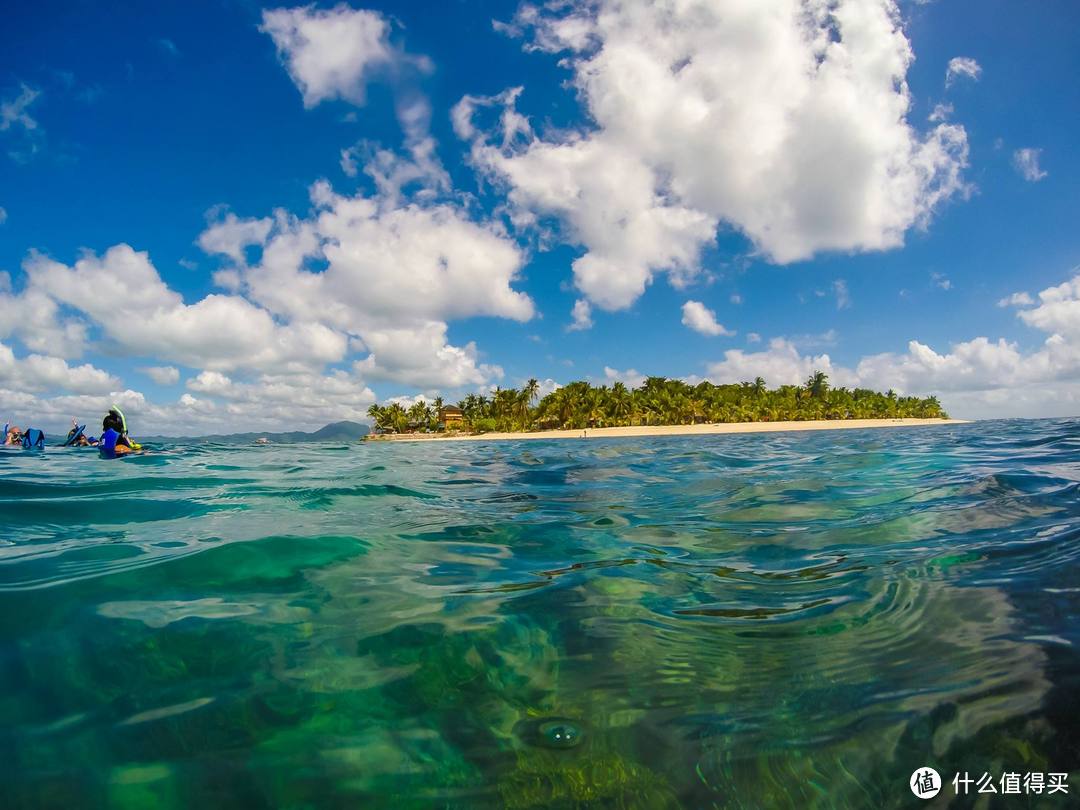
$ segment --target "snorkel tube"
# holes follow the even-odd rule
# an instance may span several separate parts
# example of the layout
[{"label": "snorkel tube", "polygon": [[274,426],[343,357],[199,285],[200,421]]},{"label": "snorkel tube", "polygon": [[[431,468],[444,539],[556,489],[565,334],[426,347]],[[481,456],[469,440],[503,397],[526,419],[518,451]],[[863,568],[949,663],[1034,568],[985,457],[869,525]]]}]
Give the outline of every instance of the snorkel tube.
[{"label": "snorkel tube", "polygon": [[[118,433],[111,428],[104,433],[100,439],[102,447],[102,455],[111,458],[131,452],[141,450],[142,446],[131,439],[128,433],[126,418],[121,410],[117,405],[113,404],[108,411],[119,417],[121,429]],[[105,450],[106,437],[110,432],[118,434],[109,451]]]},{"label": "snorkel tube", "polygon": [[114,403],[110,408],[110,412],[115,412],[120,418],[122,428],[121,432],[122,436],[127,434],[128,430],[126,422],[126,418],[120,408]]}]

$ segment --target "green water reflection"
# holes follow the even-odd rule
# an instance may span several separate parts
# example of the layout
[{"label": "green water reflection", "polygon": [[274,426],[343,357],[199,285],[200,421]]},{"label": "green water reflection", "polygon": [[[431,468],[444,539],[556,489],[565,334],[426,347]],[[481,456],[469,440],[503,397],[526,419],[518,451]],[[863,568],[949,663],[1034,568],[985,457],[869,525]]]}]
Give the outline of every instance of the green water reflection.
[{"label": "green water reflection", "polygon": [[[54,544],[19,543],[0,598],[1,699],[4,806],[215,807],[910,807],[907,779],[916,767],[930,763],[940,771],[1068,770],[1076,765],[1059,759],[1077,740],[1046,708],[1053,691],[1045,630],[1016,604],[1042,554],[1073,579],[1076,565],[1054,539],[1076,528],[1076,504],[1039,488],[987,492],[986,473],[925,443],[872,444],[862,462],[822,466],[836,444],[780,438],[753,468],[726,463],[731,443],[703,453],[678,444],[663,457],[641,447],[566,447],[431,449],[361,448],[324,471],[314,450],[290,481],[265,453],[250,477],[188,492],[205,507],[181,517],[171,505],[119,529],[106,516],[85,531],[101,541],[78,547],[59,523]],[[166,471],[173,476],[203,468],[182,455]],[[27,538],[50,532],[40,523],[27,526]],[[184,501],[183,485],[162,490]]]}]

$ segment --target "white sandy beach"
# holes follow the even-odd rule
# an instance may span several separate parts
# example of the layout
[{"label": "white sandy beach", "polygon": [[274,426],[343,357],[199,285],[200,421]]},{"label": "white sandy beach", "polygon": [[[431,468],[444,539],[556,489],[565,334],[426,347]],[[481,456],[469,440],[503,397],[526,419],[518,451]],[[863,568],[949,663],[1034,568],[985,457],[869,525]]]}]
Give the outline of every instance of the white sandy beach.
[{"label": "white sandy beach", "polygon": [[905,427],[962,424],[966,424],[967,420],[941,419],[897,418],[893,419],[871,419],[725,423],[716,423],[691,425],[643,426],[595,428],[584,430],[556,430],[525,432],[492,432],[481,434],[391,434],[368,437],[376,441],[473,441],[551,439],[574,439],[759,433]]}]

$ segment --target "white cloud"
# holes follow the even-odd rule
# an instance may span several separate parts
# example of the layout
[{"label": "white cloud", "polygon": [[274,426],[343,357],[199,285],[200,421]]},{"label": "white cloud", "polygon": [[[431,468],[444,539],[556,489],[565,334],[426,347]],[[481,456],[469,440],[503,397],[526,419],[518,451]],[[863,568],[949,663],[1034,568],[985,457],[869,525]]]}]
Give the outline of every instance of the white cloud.
[{"label": "white cloud", "polygon": [[832,286],[836,301],[836,305],[837,309],[845,309],[850,308],[851,304],[850,294],[845,280],[841,279],[833,280]]},{"label": "white cloud", "polygon": [[[0,375],[0,397],[20,425],[30,420],[37,426],[60,429],[73,415],[90,422],[100,418],[113,402],[123,408],[133,434],[137,437],[153,434],[182,435],[255,431],[292,430],[312,431],[329,422],[344,419],[366,422],[366,409],[376,400],[372,391],[354,376],[340,370],[327,374],[309,374],[263,375],[251,382],[235,382],[219,397],[186,392],[173,402],[151,402],[139,391],[115,390],[105,394],[72,394],[57,396],[36,395],[19,386],[10,390]],[[3,366],[3,353],[0,349],[0,370]]]},{"label": "white cloud", "polygon": [[578,331],[590,329],[593,325],[592,316],[592,309],[588,301],[584,299],[578,299],[573,306],[571,311],[572,321],[567,327],[567,331]]},{"label": "white cloud", "polygon": [[0,285],[0,340],[16,335],[31,352],[68,358],[80,357],[84,350],[87,340],[87,325],[77,318],[62,315],[59,304],[41,290],[27,289],[18,294],[12,292],[10,282],[4,274],[7,283]]},{"label": "white cloud", "polygon": [[[595,125],[593,129],[540,138],[515,108],[520,87],[491,98],[465,97],[454,110],[455,130],[471,142],[472,163],[508,190],[511,214],[517,227],[533,227],[538,217],[555,216],[564,225],[564,239],[583,246],[586,253],[573,263],[574,281],[590,302],[610,310],[631,306],[657,273],[667,272],[678,286],[698,273],[700,250],[712,243],[720,221],[737,227],[771,260],[785,264],[827,250],[876,251],[901,245],[908,228],[926,226],[938,205],[967,189],[960,175],[967,162],[967,136],[961,125],[941,124],[921,135],[906,122],[911,99],[904,79],[913,56],[891,0],[841,0],[835,3],[623,3],[601,0],[595,3],[547,5],[553,12],[526,6],[506,31],[532,31],[531,46],[548,51],[566,51],[577,91]],[[485,131],[476,120],[494,109],[501,116],[495,132]]]},{"label": "white cloud", "polygon": [[[371,354],[357,366],[372,379],[385,379],[428,387],[480,384],[502,375],[497,366],[480,363],[475,345],[460,347],[447,344],[447,320],[477,316],[495,316],[526,322],[535,314],[531,298],[513,288],[524,260],[520,249],[491,226],[472,220],[464,209],[450,203],[401,202],[398,188],[372,198],[339,196],[324,182],[311,188],[315,211],[310,219],[299,219],[278,211],[263,244],[261,261],[255,265],[234,268],[234,282],[252,299],[281,318],[313,322],[354,337]],[[314,273],[308,265],[315,260],[324,268]]]},{"label": "white cloud", "polygon": [[213,371],[203,371],[194,378],[190,379],[185,383],[188,389],[201,393],[223,396],[229,393],[233,384],[231,379],[222,373]]},{"label": "white cloud", "polygon": [[630,388],[639,388],[644,382],[647,376],[640,373],[635,369],[631,368],[624,371],[605,366],[604,371],[605,375],[605,379],[608,384],[618,381],[623,383]]},{"label": "white cloud", "polygon": [[756,352],[747,352],[737,349],[725,351],[723,360],[707,365],[707,378],[719,383],[736,383],[754,379],[760,375],[771,386],[802,384],[812,372],[819,370],[828,374],[835,384],[842,384],[834,378],[846,376],[834,367],[828,354],[816,356],[803,356],[791,341],[781,338],[773,338],[767,349]]},{"label": "white cloud", "polygon": [[0,386],[11,386],[23,391],[65,391],[80,394],[94,394],[105,393],[120,386],[118,378],[89,364],[74,367],[70,366],[61,358],[32,354],[22,359],[16,358],[11,348],[0,342]]},{"label": "white cloud", "polygon": [[210,295],[189,306],[163,282],[146,254],[123,244],[111,248],[101,257],[87,254],[70,267],[35,253],[24,263],[30,292],[38,292],[85,315],[100,327],[105,337],[130,356],[149,356],[190,366],[215,369],[252,368],[311,368],[345,358],[347,337],[317,322],[298,320],[283,325],[276,323],[270,313],[239,296]]},{"label": "white cloud", "polygon": [[733,293],[729,299],[732,304],[739,305],[743,304],[743,299],[741,295],[737,293]]},{"label": "white cloud", "polygon": [[[265,246],[260,264],[243,270],[243,280],[252,298],[281,316],[316,319],[342,329],[362,332],[365,325],[489,315],[527,321],[535,314],[530,297],[512,289],[524,259],[518,247],[489,226],[472,221],[462,209],[448,204],[387,206],[384,199],[336,195],[327,183],[318,183],[311,191],[317,209],[311,219],[301,220],[279,213]],[[309,272],[305,262],[319,258],[327,263],[322,272]]]},{"label": "white cloud", "polygon": [[931,278],[935,286],[936,286],[943,290],[948,291],[952,289],[953,285],[950,279],[943,274],[935,272],[931,274]]},{"label": "white cloud", "polygon": [[953,114],[954,109],[952,104],[944,103],[937,103],[928,118],[929,122],[945,122]]},{"label": "white cloud", "polygon": [[951,86],[957,78],[966,78],[976,81],[981,77],[982,68],[975,59],[968,57],[955,57],[949,61],[946,73],[946,86]]},{"label": "white cloud", "polygon": [[1014,167],[1024,179],[1030,182],[1036,182],[1045,178],[1049,174],[1040,168],[1040,162],[1042,150],[1034,148],[1022,148],[1015,151],[1013,155],[1013,163]]},{"label": "white cloud", "polygon": [[357,105],[365,104],[366,87],[374,73],[389,66],[396,59],[396,53],[388,41],[389,24],[379,12],[350,8],[342,2],[331,9],[317,9],[311,6],[263,11],[261,31],[271,37],[290,76],[302,93],[305,107],[310,108],[325,100],[340,98]]},{"label": "white cloud", "polygon": [[37,129],[38,125],[36,120],[26,111],[40,95],[40,91],[31,88],[25,84],[20,84],[20,93],[9,101],[0,102],[0,131],[6,131],[16,126],[20,127],[27,132]]},{"label": "white cloud", "polygon": [[447,325],[440,322],[430,322],[419,327],[389,328],[365,331],[364,342],[370,351],[368,356],[354,365],[355,370],[367,380],[389,380],[427,390],[452,389],[481,384],[503,377],[503,370],[498,366],[479,363],[476,345],[472,341],[461,348],[447,344]]},{"label": "white cloud", "polygon": [[539,381],[538,398],[541,399],[563,386],[551,378],[546,378],[546,379]]},{"label": "white cloud", "polygon": [[748,342],[753,344],[760,343],[762,339],[759,333],[753,332],[749,332],[746,337]]},{"label": "white cloud", "polygon": [[1019,344],[1002,339],[994,341],[982,336],[953,344],[944,354],[917,340],[909,341],[905,354],[887,353],[862,357],[854,368],[835,365],[828,354],[803,355],[793,340],[774,338],[765,351],[751,353],[735,350],[725,352],[723,360],[708,366],[708,377],[719,382],[736,382],[762,376],[772,385],[800,383],[814,370],[825,371],[835,385],[856,386],[918,395],[939,394],[948,410],[959,417],[1075,415],[1080,399],[1080,274],[1063,283],[1040,291],[1037,300],[1025,292],[1014,294],[999,304],[1024,307],[1017,312],[1021,321],[1047,335],[1036,349],[1025,351]]},{"label": "white cloud", "polygon": [[1035,301],[1029,293],[1025,292],[1019,292],[998,300],[998,307],[1015,306],[1029,306],[1034,305]]},{"label": "white cloud", "polygon": [[[243,218],[218,207],[197,242],[206,253],[223,258],[212,279],[231,294],[213,294],[190,303],[163,281],[147,255],[122,243],[99,256],[88,253],[69,266],[33,252],[24,264],[26,279],[21,290],[0,289],[0,338],[15,336],[29,351],[76,357],[92,340],[112,355],[154,359],[162,364],[141,367],[158,384],[176,384],[180,365],[199,370],[188,382],[189,391],[172,406],[148,406],[146,413],[162,422],[215,411],[217,418],[241,415],[237,408],[286,391],[283,402],[299,398],[297,379],[317,387],[311,397],[340,389],[351,403],[371,398],[365,380],[387,380],[431,389],[486,385],[504,376],[501,367],[483,361],[476,344],[451,345],[447,321],[484,315],[526,321],[535,315],[532,299],[513,288],[524,262],[523,252],[499,224],[476,220],[465,197],[455,197],[429,132],[430,104],[421,95],[398,86],[395,109],[405,137],[401,154],[367,144],[347,154],[358,174],[360,155],[375,186],[374,195],[341,196],[323,181],[311,187],[312,212],[301,218],[279,209],[262,218]],[[301,8],[265,12],[263,23],[309,106],[337,96],[359,104],[374,67],[387,66],[393,79],[406,69],[423,70],[429,63],[392,48],[386,38],[390,25],[379,15],[338,6],[329,11]],[[329,364],[351,362],[351,372],[319,373]],[[332,408],[332,398],[312,406]]]},{"label": "white cloud", "polygon": [[689,300],[682,305],[682,324],[701,334],[709,336],[731,336],[736,333],[726,329],[716,321],[715,313],[699,301]]},{"label": "white cloud", "polygon": [[175,385],[179,380],[180,373],[177,368],[170,366],[159,366],[155,367],[147,367],[139,369],[159,385]]},{"label": "white cloud", "polygon": [[1039,304],[1033,309],[1019,311],[1019,316],[1024,322],[1045,332],[1066,336],[1071,340],[1080,339],[1080,274],[1057,286],[1045,289],[1038,294]]},{"label": "white cloud", "polygon": [[226,255],[239,264],[245,264],[244,248],[255,245],[262,247],[265,242],[273,224],[271,218],[239,220],[234,213],[229,212],[219,221],[210,225],[198,238],[197,243],[205,253]]}]

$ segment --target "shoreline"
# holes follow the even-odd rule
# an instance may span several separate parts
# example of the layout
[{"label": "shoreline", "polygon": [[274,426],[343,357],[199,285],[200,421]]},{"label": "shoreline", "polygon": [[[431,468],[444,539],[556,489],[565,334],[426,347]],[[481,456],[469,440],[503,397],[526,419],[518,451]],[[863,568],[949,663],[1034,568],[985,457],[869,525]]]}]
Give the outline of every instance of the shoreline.
[{"label": "shoreline", "polygon": [[713,435],[881,428],[968,424],[969,420],[945,419],[897,418],[883,419],[817,420],[772,422],[715,423],[690,425],[635,426],[520,432],[492,432],[481,434],[398,434],[368,435],[366,442],[487,441],[637,437]]}]

